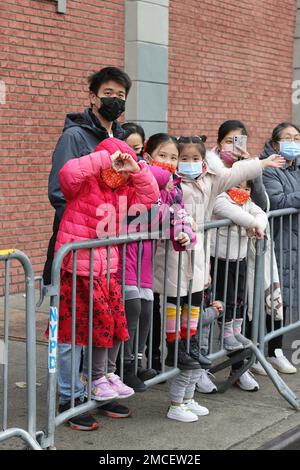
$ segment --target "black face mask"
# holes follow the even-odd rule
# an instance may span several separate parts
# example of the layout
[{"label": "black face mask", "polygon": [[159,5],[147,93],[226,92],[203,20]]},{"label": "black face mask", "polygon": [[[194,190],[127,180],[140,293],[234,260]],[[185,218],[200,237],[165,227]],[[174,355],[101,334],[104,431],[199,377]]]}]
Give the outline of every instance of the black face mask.
[{"label": "black face mask", "polygon": [[101,102],[101,106],[98,110],[99,114],[105,119],[110,122],[115,121],[125,110],[125,105],[126,101],[122,99],[115,97],[102,97],[100,98]]}]

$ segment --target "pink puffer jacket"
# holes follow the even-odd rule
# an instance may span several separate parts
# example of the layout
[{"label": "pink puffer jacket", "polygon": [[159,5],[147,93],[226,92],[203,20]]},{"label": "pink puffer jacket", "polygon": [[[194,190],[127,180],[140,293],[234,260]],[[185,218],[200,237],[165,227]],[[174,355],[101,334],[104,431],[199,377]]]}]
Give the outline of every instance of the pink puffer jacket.
[{"label": "pink puffer jacket", "polygon": [[[119,225],[126,216],[128,208],[134,204],[145,204],[145,209],[149,209],[152,204],[156,204],[159,197],[159,191],[157,183],[151,172],[146,164],[139,163],[140,171],[130,175],[126,184],[114,190],[107,186],[100,177],[100,171],[111,167],[111,155],[119,149],[122,153],[129,153],[137,160],[135,153],[127,144],[115,138],[109,138],[101,142],[94,153],[70,160],[64,165],[59,174],[61,189],[65,197],[67,204],[60,226],[55,247],[55,252],[66,243],[91,239],[105,238],[119,234]],[[107,274],[107,250],[104,246],[94,250],[94,277]],[[78,250],[77,255],[77,275],[84,276],[89,276],[90,270],[90,250]],[[110,253],[110,273],[116,273],[118,266],[118,248],[113,246]],[[64,259],[62,269],[72,273],[72,265],[73,255],[71,251]]]}]

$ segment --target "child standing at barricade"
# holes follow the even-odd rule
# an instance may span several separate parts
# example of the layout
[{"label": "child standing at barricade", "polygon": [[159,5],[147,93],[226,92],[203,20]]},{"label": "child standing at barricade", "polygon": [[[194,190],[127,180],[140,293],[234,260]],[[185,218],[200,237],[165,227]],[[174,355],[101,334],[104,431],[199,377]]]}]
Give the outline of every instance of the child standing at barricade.
[{"label": "child standing at barricade", "polygon": [[[170,169],[172,174],[169,177],[169,182],[165,190],[161,191],[161,201],[162,207],[166,208],[169,213],[169,207],[172,216],[170,221],[171,225],[171,239],[174,232],[176,242],[172,247],[172,252],[178,252],[178,242],[183,246],[187,246],[195,242],[195,236],[191,225],[193,221],[187,214],[184,208],[183,201],[183,194],[180,184],[181,180],[175,172],[178,164],[178,147],[177,140],[165,134],[154,134],[147,142],[144,154],[144,159],[153,167],[159,166]],[[172,366],[174,362],[175,340],[176,300],[172,299],[168,298],[167,315],[167,328],[168,356],[165,363]],[[178,367],[188,369],[199,368],[199,363],[189,356],[186,351],[182,341],[179,345],[178,360]],[[164,272],[164,267],[157,264],[158,258],[164,266],[165,252],[165,239],[159,239],[157,246],[157,252],[155,258],[154,275],[156,286],[160,268]],[[155,303],[154,316],[154,343],[158,348],[161,340],[160,335],[160,311],[159,300]],[[159,296],[162,292],[161,290],[163,283],[163,275],[161,280],[162,284],[153,291]],[[175,308],[168,306],[174,300]],[[167,233],[164,233],[164,238],[169,238]],[[172,274],[168,272],[167,278]]]},{"label": "child standing at barricade", "polygon": [[[128,145],[114,137],[101,142],[92,154],[68,161],[61,170],[59,176],[62,191],[66,199],[67,204],[57,237],[56,251],[66,243],[118,235],[122,214],[126,216],[127,207],[122,207],[125,198],[128,207],[137,203],[144,204],[147,209],[157,202],[159,194],[157,183],[145,163],[137,163],[137,156]],[[93,295],[92,398],[98,401],[110,399],[115,397],[124,398],[132,395],[134,391],[123,383],[115,373],[116,367],[116,359],[121,341],[125,341],[129,338],[120,285],[115,276],[118,265],[118,247],[112,246],[110,250],[110,263],[108,264],[106,247],[94,248]],[[58,380],[60,395],[59,411],[62,412],[70,408],[71,388],[71,358],[64,355],[64,345],[72,342],[72,288],[73,256],[71,251],[64,259],[62,264],[58,337],[59,345],[59,354],[58,358],[59,368]],[[77,251],[77,258],[75,364],[75,404],[79,405],[84,400],[84,386],[79,379],[79,370],[81,349],[88,344],[90,264],[90,250],[85,249]],[[98,428],[97,422],[91,415],[81,415],[81,425],[69,423],[75,429],[89,430]],[[105,374],[105,359],[108,347],[108,368]],[[106,273],[110,271],[110,282],[107,286]],[[85,367],[83,372],[87,377],[87,371]]]},{"label": "child standing at barricade", "polygon": [[[204,241],[203,224],[211,219],[214,203],[217,196],[224,191],[249,178],[254,178],[260,175],[264,167],[280,167],[283,163],[283,158],[275,156],[269,157],[268,161],[261,161],[257,158],[235,163],[231,168],[225,168],[217,154],[213,152],[206,152],[202,137],[194,137],[182,137],[178,139],[179,147],[179,165],[178,172],[182,177],[182,187],[185,206],[189,215],[193,218],[196,224],[197,244],[195,248],[195,262],[192,270],[190,252],[183,253],[182,258],[181,288],[180,295],[187,298],[188,291],[191,279],[193,279],[190,330],[191,339],[190,346],[190,355],[204,365],[198,343],[193,336],[196,332],[199,317],[204,285],[208,283],[209,273],[210,247],[210,232],[207,238],[206,254],[204,254]],[[177,296],[177,276],[178,256],[174,252],[169,256],[168,275],[168,295]],[[164,279],[162,256],[156,256],[155,291],[163,293],[161,287]],[[187,318],[187,305],[183,309],[183,315]],[[169,307],[174,307],[174,303]]]},{"label": "child standing at barricade", "polygon": [[[126,253],[125,284],[125,307],[130,339],[124,346],[124,382],[138,392],[146,391],[145,380],[151,379],[157,372],[153,369],[145,369],[142,363],[143,355],[150,328],[153,305],[152,274],[152,242],[149,240],[142,243],[140,277],[138,281],[138,258],[139,252],[137,243],[127,244]],[[166,220],[171,224],[164,235],[171,238],[175,251],[184,250],[186,245],[196,238],[182,205],[182,193],[173,177],[178,161],[178,151],[176,141],[164,133],[151,136],[146,144],[146,153],[143,158],[148,162],[150,170],[156,179],[160,190],[160,196],[159,203],[141,217],[128,216],[128,231],[135,230],[137,223],[140,231],[158,232]],[[138,344],[138,368],[137,375],[135,375],[134,348],[138,319],[139,321]],[[119,268],[119,278],[122,278],[122,264]]]},{"label": "child standing at barricade", "polygon": [[[263,210],[251,201],[251,194],[252,182],[248,181],[234,187],[218,196],[215,203],[213,213],[213,220],[230,219],[235,225],[231,228],[229,254],[228,283],[227,288],[224,339],[224,348],[229,351],[233,351],[241,349],[245,346],[249,345],[250,341],[241,334],[244,304],[243,300],[246,284],[246,262],[248,238],[255,235],[257,239],[263,239],[268,222],[267,216]],[[217,296],[223,297],[224,291],[224,282],[226,271],[226,258],[228,239],[229,239],[227,226],[219,228],[219,242],[218,251],[216,254],[216,239],[212,236],[211,247],[211,268],[213,273],[216,262],[215,258],[218,258],[216,277],[216,288]],[[237,264],[238,266],[238,284],[237,293],[235,291]],[[235,306],[235,294],[237,294],[237,304]],[[236,310],[236,318],[234,318],[234,310]]]},{"label": "child standing at barricade", "polygon": [[[234,187],[218,196],[215,202],[213,213],[213,220],[230,219],[235,225],[231,228],[230,235],[228,274],[228,281],[226,295],[226,307],[224,329],[224,348],[229,351],[236,351],[248,346],[252,342],[241,334],[243,320],[244,300],[244,295],[246,288],[246,279],[247,265],[246,260],[247,254],[248,238],[254,236],[258,239],[263,239],[268,222],[268,218],[264,211],[251,201],[251,192],[253,188],[253,183],[248,181]],[[224,294],[224,281],[226,274],[226,263],[227,247],[229,242],[228,227],[219,228],[219,235],[218,252],[216,252],[216,239],[212,236],[211,249],[211,265],[213,274],[217,261],[216,278],[216,295],[222,298]],[[259,389],[259,385],[254,380],[248,371],[239,378],[237,385],[244,390],[255,391]],[[238,281],[236,278],[238,272]]]}]

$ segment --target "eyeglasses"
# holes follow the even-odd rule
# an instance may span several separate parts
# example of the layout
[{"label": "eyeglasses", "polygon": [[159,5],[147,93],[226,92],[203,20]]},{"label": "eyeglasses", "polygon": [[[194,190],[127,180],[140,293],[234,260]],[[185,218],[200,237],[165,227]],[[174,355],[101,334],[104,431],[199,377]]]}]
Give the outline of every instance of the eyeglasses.
[{"label": "eyeglasses", "polygon": [[300,135],[298,136],[293,137],[295,138],[289,138],[291,137],[279,139],[280,142],[293,142],[300,143]]},{"label": "eyeglasses", "polygon": [[178,143],[198,143],[200,142],[205,143],[207,139],[207,136],[203,135],[201,136],[185,136],[175,137]]}]

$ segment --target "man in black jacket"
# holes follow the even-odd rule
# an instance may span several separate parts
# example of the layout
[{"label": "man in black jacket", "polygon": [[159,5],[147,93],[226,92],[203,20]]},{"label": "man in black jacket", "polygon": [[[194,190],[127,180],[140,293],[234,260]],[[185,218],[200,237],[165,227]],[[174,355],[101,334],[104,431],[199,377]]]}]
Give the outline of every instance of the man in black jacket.
[{"label": "man in black jacket", "polygon": [[52,168],[49,176],[48,191],[48,196],[51,204],[55,209],[55,216],[53,226],[53,234],[49,243],[47,257],[43,274],[44,284],[47,285],[51,283],[51,268],[54,255],[54,250],[59,224],[65,208],[65,200],[60,188],[59,179],[59,171],[68,160],[86,155],[92,152],[101,141],[111,136],[124,140],[126,133],[116,120],[125,110],[126,99],[131,86],[131,81],[127,74],[121,70],[115,67],[107,67],[89,77],[89,97],[91,106],[82,113],[71,113],[66,116],[63,132],[58,141],[52,157]]},{"label": "man in black jacket", "polygon": [[[59,225],[63,215],[66,203],[60,188],[59,177],[59,171],[68,160],[86,155],[93,152],[99,142],[109,137],[115,137],[121,139],[126,138],[126,132],[116,120],[125,110],[126,99],[131,87],[131,80],[125,72],[115,67],[106,67],[89,77],[89,94],[90,106],[82,113],[75,113],[67,114],[63,131],[52,156],[52,168],[49,176],[48,195],[51,204],[55,209],[55,215],[53,225],[53,233],[49,243],[46,261],[43,274],[44,285],[51,284],[51,269],[54,256],[54,251]],[[70,393],[64,382],[64,365],[70,360],[71,346],[62,344],[58,354],[62,370],[59,374],[59,384],[61,396],[59,411],[62,412],[70,408],[70,401],[67,401]],[[92,430],[98,428],[98,423],[92,415],[84,414],[73,418],[69,420],[71,427],[78,430]],[[132,413],[128,408],[116,402],[111,402],[98,409],[103,414],[113,417],[127,417]],[[79,394],[78,390],[82,388],[82,384],[75,385],[75,395]],[[76,404],[80,404],[80,398],[76,396]]]}]

